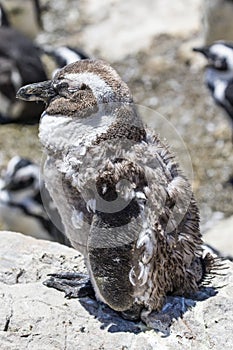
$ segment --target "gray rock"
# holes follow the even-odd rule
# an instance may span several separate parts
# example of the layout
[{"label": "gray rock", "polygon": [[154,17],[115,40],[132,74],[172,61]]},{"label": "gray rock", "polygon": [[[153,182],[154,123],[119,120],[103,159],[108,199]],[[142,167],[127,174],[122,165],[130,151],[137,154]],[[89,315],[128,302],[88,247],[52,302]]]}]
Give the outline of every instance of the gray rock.
[{"label": "gray rock", "polygon": [[217,276],[213,281],[213,286],[218,287],[216,296],[199,302],[185,313],[182,319],[175,320],[171,328],[171,334],[167,337],[148,329],[141,323],[134,323],[122,319],[117,313],[89,298],[75,299],[65,299],[63,293],[47,288],[42,284],[48,273],[54,272],[78,270],[85,271],[81,255],[73,249],[52,242],[37,240],[17,233],[7,232],[0,232],[0,339],[1,349],[8,350],[28,349],[33,350],[58,350],[62,349],[71,350],[87,349],[94,350],[100,349],[105,350],[146,350],[158,348],[162,350],[182,350],[186,349],[213,350],[228,350],[232,349],[233,316],[232,312],[233,300],[233,263],[226,262],[230,269],[224,271],[227,275]]},{"label": "gray rock", "polygon": [[229,217],[229,218],[222,220],[217,223],[209,230],[205,233],[204,238],[205,242],[215,249],[219,251],[220,252],[222,256],[226,257],[227,256],[232,258],[233,260],[233,216]]},{"label": "gray rock", "polygon": [[[123,59],[129,54],[134,54],[149,47],[152,42],[153,37],[165,33],[186,38],[199,28],[199,16],[200,0],[189,0],[188,11],[187,10],[187,2],[183,0],[177,0],[175,5],[170,2],[162,0],[153,1],[149,0],[129,0],[126,2],[123,0],[119,0],[112,2],[107,0],[103,1],[97,1],[91,0],[80,3],[83,18],[89,19],[83,29],[81,35],[83,44],[87,52],[94,52],[98,51],[100,55],[109,60],[116,60]],[[114,45],[109,46],[114,37]],[[139,24],[143,20],[143,25]]]},{"label": "gray rock", "polygon": [[[113,1],[105,0],[98,1],[94,0],[79,1],[73,0],[69,0],[69,7],[64,0],[50,0],[49,3],[50,10],[43,14],[43,21],[46,33],[42,32],[37,39],[41,43],[54,41],[55,37],[57,42],[62,42],[67,44],[67,40],[77,47],[77,42],[87,52],[111,61],[124,60],[130,54],[134,55],[139,51],[147,49],[152,43],[154,37],[165,33],[180,37],[184,40],[194,33],[197,32],[200,26],[200,5],[203,0],[189,0],[188,5],[186,0],[178,0],[173,4],[167,0],[158,0],[154,1],[148,0],[143,1],[139,0],[117,0]],[[69,30],[72,35],[67,38],[66,34]],[[111,44],[114,39],[114,45]]]},{"label": "gray rock", "polygon": [[233,12],[233,4],[231,0],[204,0],[204,9],[203,7],[204,15],[204,24],[205,40],[205,44],[211,44],[215,41],[220,40],[232,41],[233,35],[233,24],[232,20]]}]

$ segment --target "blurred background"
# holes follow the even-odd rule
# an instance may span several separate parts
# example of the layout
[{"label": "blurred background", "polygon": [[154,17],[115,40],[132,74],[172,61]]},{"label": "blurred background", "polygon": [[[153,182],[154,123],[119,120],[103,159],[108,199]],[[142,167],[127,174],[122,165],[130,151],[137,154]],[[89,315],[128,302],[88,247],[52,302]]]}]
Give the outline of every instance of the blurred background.
[{"label": "blurred background", "polygon": [[[233,0],[177,0],[173,2],[165,0],[42,0],[1,0],[11,25],[33,41],[39,51],[46,75],[50,78],[59,63],[44,53],[67,45],[79,50],[87,56],[106,59],[119,73],[129,86],[133,94],[135,103],[151,108],[171,122],[183,140],[190,155],[193,171],[192,186],[199,205],[201,217],[201,227],[203,233],[211,232],[213,239],[224,241],[226,251],[233,250],[233,187],[229,180],[233,175],[232,128],[229,119],[223,110],[216,105],[204,83],[205,59],[192,51],[193,47],[211,43],[220,39],[233,41]],[[4,170],[12,157],[16,155],[28,158],[39,164],[41,159],[41,147],[38,140],[38,124],[29,125],[16,121],[17,123],[3,123],[0,127],[0,170]],[[147,123],[156,128],[156,121],[151,120]],[[174,149],[178,156],[180,150]],[[173,140],[167,140],[173,146]],[[3,222],[0,227],[4,228]]]}]

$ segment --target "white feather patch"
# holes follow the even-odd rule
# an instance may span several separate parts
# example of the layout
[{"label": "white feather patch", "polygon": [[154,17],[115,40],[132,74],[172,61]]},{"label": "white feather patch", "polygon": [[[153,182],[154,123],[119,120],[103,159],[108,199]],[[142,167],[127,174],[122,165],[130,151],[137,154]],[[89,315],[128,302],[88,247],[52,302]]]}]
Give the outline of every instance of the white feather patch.
[{"label": "white feather patch", "polygon": [[214,44],[211,48],[210,46],[210,52],[217,55],[218,56],[222,58],[226,58],[227,60],[228,65],[230,69],[233,69],[233,52],[232,48],[226,46],[220,43],[216,43],[218,44]]},{"label": "white feather patch", "polygon": [[217,101],[222,102],[225,100],[225,91],[228,83],[226,81],[218,80],[215,83],[215,85],[214,96]]},{"label": "white feather patch", "polygon": [[83,73],[70,73],[65,75],[65,78],[70,80],[73,82],[73,86],[77,86],[78,89],[81,85],[81,84],[85,84],[90,87],[93,93],[93,94],[97,100],[98,101],[102,100],[103,96],[112,95],[113,92],[111,87],[107,84],[105,80],[101,78],[96,74],[89,72],[85,72]]},{"label": "white feather patch", "polygon": [[91,144],[92,141],[96,139],[96,137],[102,133],[106,132],[111,124],[115,121],[115,116],[109,115],[105,115],[101,113],[96,113],[88,117],[83,119],[73,118],[67,116],[59,115],[49,115],[45,112],[44,112],[41,119],[40,125],[39,136],[42,143],[46,147],[53,150],[55,152],[65,150],[67,154],[68,147],[76,148],[80,155],[85,155],[86,151],[86,147]]},{"label": "white feather patch", "polygon": [[75,52],[67,47],[63,47],[63,46],[56,49],[55,52],[64,59],[66,60],[66,64],[68,65],[69,64],[77,61],[81,59],[80,55],[79,55]]}]

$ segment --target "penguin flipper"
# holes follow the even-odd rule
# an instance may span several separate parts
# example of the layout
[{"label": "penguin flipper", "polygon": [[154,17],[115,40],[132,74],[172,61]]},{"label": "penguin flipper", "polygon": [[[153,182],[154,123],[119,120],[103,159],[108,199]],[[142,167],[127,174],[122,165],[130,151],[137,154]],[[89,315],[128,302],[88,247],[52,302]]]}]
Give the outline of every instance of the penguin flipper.
[{"label": "penguin flipper", "polygon": [[59,273],[49,274],[49,279],[44,281],[43,284],[48,287],[53,288],[54,288],[65,293],[65,297],[69,299],[72,298],[77,298],[86,297],[88,296],[92,298],[95,298],[95,293],[89,278],[87,274],[82,273],[78,272],[61,272],[63,273]]}]

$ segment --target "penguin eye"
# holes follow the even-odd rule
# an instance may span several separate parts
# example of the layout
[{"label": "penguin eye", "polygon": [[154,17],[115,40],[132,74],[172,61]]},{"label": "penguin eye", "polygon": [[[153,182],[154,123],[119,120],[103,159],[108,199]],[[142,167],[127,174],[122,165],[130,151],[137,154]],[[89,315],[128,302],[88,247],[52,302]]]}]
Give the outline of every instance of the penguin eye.
[{"label": "penguin eye", "polygon": [[215,55],[212,57],[212,61],[215,68],[219,70],[226,70],[227,68],[227,61],[225,57],[219,57],[216,55]]},{"label": "penguin eye", "polygon": [[222,60],[222,66],[221,66],[223,70],[226,70],[227,68],[227,60],[228,59],[224,58]]},{"label": "penguin eye", "polygon": [[83,82],[79,88],[79,90],[91,90],[89,86],[84,83]]},{"label": "penguin eye", "polygon": [[31,175],[30,177],[24,180],[19,181],[18,186],[22,188],[24,188],[29,187],[32,183],[33,185],[34,179],[33,175],[32,177]]},{"label": "penguin eye", "polygon": [[21,179],[17,180],[17,179],[12,181],[7,185],[7,189],[11,191],[16,191],[21,190],[27,188],[33,184],[35,179],[33,176],[31,176],[25,179]]},{"label": "penguin eye", "polygon": [[90,90],[91,90],[89,86],[84,83],[81,83],[81,85],[75,86],[70,86],[68,89],[69,92],[74,93],[79,91]]},{"label": "penguin eye", "polygon": [[63,81],[59,81],[61,82],[56,82],[53,86],[54,90],[58,93],[63,90],[67,89],[68,87],[68,83]]}]

